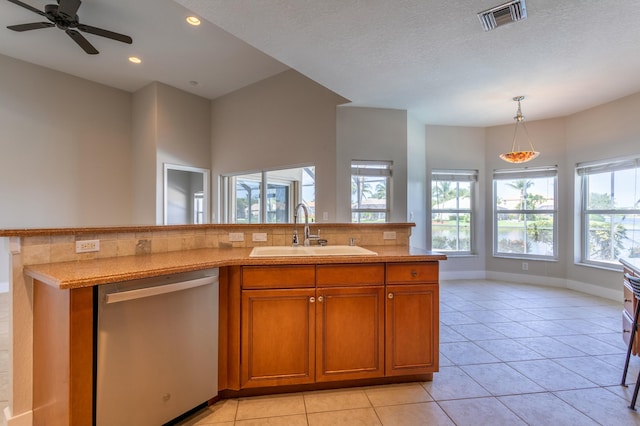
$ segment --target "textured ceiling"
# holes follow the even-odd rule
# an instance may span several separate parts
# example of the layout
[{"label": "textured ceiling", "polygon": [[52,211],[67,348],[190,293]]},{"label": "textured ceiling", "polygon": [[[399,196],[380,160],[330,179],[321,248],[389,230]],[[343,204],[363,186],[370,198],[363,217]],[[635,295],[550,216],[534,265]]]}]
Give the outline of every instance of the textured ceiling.
[{"label": "textured ceiling", "polygon": [[[0,53],[132,92],[155,80],[211,99],[275,74],[290,67],[352,101],[354,105],[406,109],[427,124],[482,126],[510,123],[517,107],[511,99],[517,95],[527,96],[521,107],[527,120],[563,116],[640,91],[640,0],[527,0],[528,19],[484,33],[476,13],[504,2],[500,0],[463,0],[451,1],[401,0],[85,0],[79,10],[80,22],[133,36],[132,46],[90,35],[86,37],[102,52],[96,56],[85,55],[63,32],[54,28],[17,33],[3,27],[28,22],[39,22],[42,18],[5,0],[0,0]],[[206,19],[199,28],[189,27],[183,22],[190,9]],[[136,68],[125,60],[131,54],[142,56],[144,63]],[[38,9],[54,0],[23,0]]]},{"label": "textured ceiling", "polygon": [[527,120],[563,116],[640,91],[640,0],[527,0],[528,19],[484,32],[476,13],[504,2],[500,0],[429,1],[425,0],[329,0],[318,1],[288,0],[177,0],[217,25],[264,52],[352,101],[356,105],[408,109],[424,122],[434,124],[483,126],[511,122],[517,106],[511,99],[517,95],[527,96],[522,107]]}]

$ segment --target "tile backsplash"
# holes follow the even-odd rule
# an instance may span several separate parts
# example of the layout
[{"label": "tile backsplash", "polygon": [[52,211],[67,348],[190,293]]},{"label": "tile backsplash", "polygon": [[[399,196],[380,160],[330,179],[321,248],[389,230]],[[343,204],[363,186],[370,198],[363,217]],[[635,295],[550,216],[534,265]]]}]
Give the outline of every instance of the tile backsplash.
[{"label": "tile backsplash", "polygon": [[[38,230],[25,231],[20,237],[20,249],[23,265],[97,259],[196,249],[266,246],[283,246],[292,244],[293,224],[270,225],[194,225],[172,226],[98,228],[89,228]],[[413,224],[408,223],[392,224],[325,224],[311,224],[311,234],[317,234],[320,230],[320,237],[327,240],[329,245],[348,245],[352,237],[356,245],[367,246],[392,245],[408,246]],[[100,251],[76,254],[76,241],[100,240]],[[298,226],[298,233],[302,234],[302,227]],[[396,239],[389,239],[389,235],[394,235]]]}]

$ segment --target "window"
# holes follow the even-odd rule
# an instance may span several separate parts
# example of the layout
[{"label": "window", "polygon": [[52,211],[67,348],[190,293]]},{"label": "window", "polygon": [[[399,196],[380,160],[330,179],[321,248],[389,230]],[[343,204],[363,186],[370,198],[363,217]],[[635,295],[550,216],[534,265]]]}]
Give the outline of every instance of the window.
[{"label": "window", "polygon": [[494,227],[493,242],[495,256],[506,257],[550,259],[557,258],[557,232],[556,228],[557,220],[557,167],[553,167],[520,169],[514,170],[495,170],[493,176],[494,192],[494,214],[493,223]]},{"label": "window", "polygon": [[353,160],[351,163],[351,203],[352,223],[359,223],[388,222],[390,214],[390,185],[392,166],[392,162],[388,161],[365,161]]},{"label": "window", "polygon": [[477,174],[477,170],[433,170],[432,174],[431,193],[432,202],[431,207],[431,245],[433,250],[455,253],[472,253],[473,218],[472,201]]},{"label": "window", "polygon": [[[288,223],[293,221],[293,210],[299,202],[304,202],[309,209],[309,220],[315,220],[315,170],[313,166],[297,168],[257,172],[253,173],[224,176],[222,189],[224,210],[223,223]],[[266,187],[266,191],[262,190]]]},{"label": "window", "polygon": [[205,202],[204,192],[200,191],[193,194],[193,224],[204,224]]},{"label": "window", "polygon": [[619,257],[640,257],[640,198],[640,158],[633,158],[586,164],[578,164],[576,169],[579,181],[580,193],[581,258],[582,263],[619,267],[618,261]]}]

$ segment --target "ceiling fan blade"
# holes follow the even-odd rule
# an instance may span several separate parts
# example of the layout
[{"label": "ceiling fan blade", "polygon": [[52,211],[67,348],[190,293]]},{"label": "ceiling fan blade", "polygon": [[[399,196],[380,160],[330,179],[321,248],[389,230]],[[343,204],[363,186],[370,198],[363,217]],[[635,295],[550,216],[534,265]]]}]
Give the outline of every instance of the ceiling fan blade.
[{"label": "ceiling fan blade", "polygon": [[38,22],[36,23],[30,23],[17,25],[7,26],[7,28],[16,31],[20,32],[32,30],[45,28],[49,28],[55,26],[53,23],[42,22]]},{"label": "ceiling fan blade", "polygon": [[6,0],[12,3],[22,7],[29,10],[42,16],[47,16],[44,12],[33,7],[18,0]]},{"label": "ceiling fan blade", "polygon": [[129,44],[132,44],[132,38],[128,36],[103,29],[82,24],[80,24],[76,27],[80,30],[91,34],[96,35]]},{"label": "ceiling fan blade", "polygon": [[88,54],[98,54],[99,52],[93,45],[76,30],[66,30],[65,32]]},{"label": "ceiling fan blade", "polygon": [[75,17],[79,8],[81,4],[81,0],[59,0],[58,13],[63,15],[71,19]]}]

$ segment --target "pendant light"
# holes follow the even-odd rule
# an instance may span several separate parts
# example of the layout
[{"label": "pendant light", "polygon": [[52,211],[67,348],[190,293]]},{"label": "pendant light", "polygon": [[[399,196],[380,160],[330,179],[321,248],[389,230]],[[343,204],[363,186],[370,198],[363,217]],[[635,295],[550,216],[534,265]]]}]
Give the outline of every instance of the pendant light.
[{"label": "pendant light", "polygon": [[[537,157],[541,153],[535,151],[524,122],[524,117],[522,114],[520,101],[524,100],[524,96],[517,96],[512,99],[518,102],[518,107],[516,116],[514,118],[516,122],[512,144],[511,152],[504,153],[499,156],[501,159],[510,163],[522,163],[527,162]],[[518,132],[519,127],[523,128],[526,137],[529,144],[530,150],[521,150],[519,142],[517,142]]]}]

